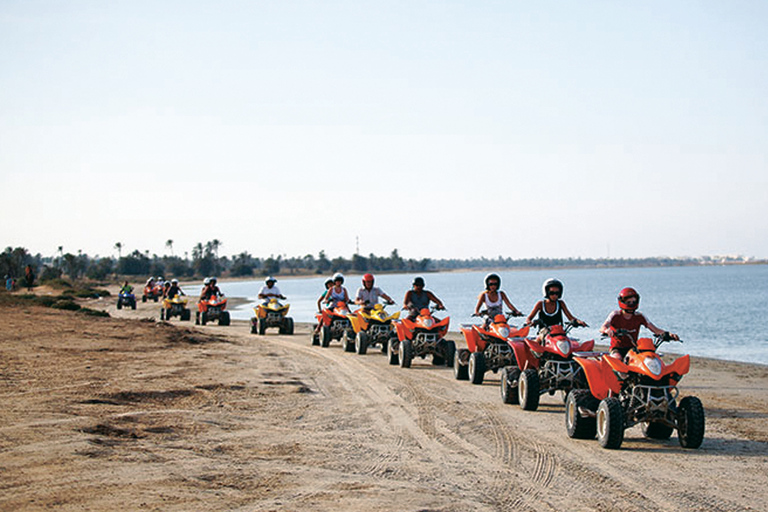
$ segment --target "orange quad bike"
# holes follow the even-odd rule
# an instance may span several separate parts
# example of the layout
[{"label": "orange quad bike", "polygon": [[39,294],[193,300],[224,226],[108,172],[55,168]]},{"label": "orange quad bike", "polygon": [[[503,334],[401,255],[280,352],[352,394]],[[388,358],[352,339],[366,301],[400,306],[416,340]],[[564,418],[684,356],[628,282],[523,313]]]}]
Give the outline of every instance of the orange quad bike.
[{"label": "orange quad bike", "polygon": [[175,316],[179,316],[181,321],[188,321],[191,317],[191,312],[189,308],[187,308],[188,300],[186,297],[176,295],[172,298],[167,297],[163,299],[160,315],[161,320],[169,320]]},{"label": "orange quad bike", "polygon": [[196,315],[196,324],[205,325],[209,322],[218,321],[218,325],[222,326],[226,326],[230,325],[230,313],[226,311],[227,299],[222,295],[212,295],[209,299],[198,302],[198,311]]},{"label": "orange quad bike", "polygon": [[157,303],[163,295],[163,288],[161,284],[155,284],[151,286],[145,286],[143,291],[142,298],[142,302],[147,302],[147,300],[152,300]]},{"label": "orange quad bike", "polygon": [[424,358],[428,355],[432,355],[432,365],[453,367],[456,349],[455,342],[444,338],[448,330],[450,320],[449,316],[441,320],[433,316],[434,309],[422,308],[415,319],[406,318],[395,322],[397,338],[391,338],[387,351],[389,363],[393,365],[399,364],[402,368],[410,368],[412,361],[415,357]]},{"label": "orange quad bike", "polygon": [[564,327],[560,325],[551,326],[541,345],[535,338],[524,338],[524,350],[514,350],[519,368],[509,368],[502,372],[501,385],[502,400],[506,403],[518,403],[522,409],[534,411],[538,408],[541,395],[546,393],[553,395],[558,390],[562,391],[565,398],[572,389],[583,389],[587,387],[587,381],[581,366],[574,359],[574,353],[593,350],[594,346],[594,339],[583,342],[569,336],[570,330],[578,325],[569,321]]},{"label": "orange quad bike", "polygon": [[[492,322],[483,325],[463,324],[460,328],[467,345],[467,349],[458,349],[454,361],[454,377],[458,380],[469,380],[474,384],[483,384],[485,373],[490,370],[496,373],[500,370],[507,373],[518,366],[515,350],[524,351],[525,344],[524,339],[529,334],[529,327],[518,329],[508,324],[508,319],[515,315],[510,313],[506,315],[498,314],[493,317]],[[479,316],[487,316],[487,311],[482,311]]]},{"label": "orange quad bike", "polygon": [[319,333],[312,332],[310,336],[312,345],[320,345],[327,348],[332,340],[337,340],[346,339],[354,337],[354,332],[349,317],[351,313],[347,303],[343,301],[339,301],[334,304],[332,308],[324,308],[321,313],[315,315],[318,322],[321,326]]},{"label": "orange quad bike", "polygon": [[[583,368],[589,385],[589,389],[572,391],[566,400],[566,429],[569,437],[587,439],[597,437],[602,447],[616,450],[623,443],[625,429],[643,423],[643,433],[646,438],[666,440],[677,429],[679,444],[685,448],[698,448],[703,441],[705,429],[705,414],[701,401],[695,396],[686,396],[679,400],[678,382],[689,371],[690,357],[686,354],[667,365],[657,350],[662,343],[670,340],[668,333],[650,338],[639,338],[623,360],[605,354],[595,353],[577,354],[576,361]],[[627,331],[616,332],[616,337],[628,337]]]},{"label": "orange quad bike", "polygon": [[388,315],[383,304],[376,304],[371,307],[362,307],[349,316],[350,321],[354,335],[354,343],[351,343],[346,333],[342,336],[342,345],[345,351],[355,352],[360,355],[366,354],[368,348],[379,346],[382,353],[386,353],[391,338],[396,337],[394,322],[399,319],[400,314],[399,310],[392,315]]},{"label": "orange quad bike", "polygon": [[277,298],[270,298],[269,300],[253,308],[255,316],[251,318],[251,334],[265,334],[266,329],[272,327],[277,327],[279,330],[279,334],[285,334],[292,335],[294,332],[294,323],[293,318],[287,316],[290,306],[289,304],[283,304],[279,302]]}]

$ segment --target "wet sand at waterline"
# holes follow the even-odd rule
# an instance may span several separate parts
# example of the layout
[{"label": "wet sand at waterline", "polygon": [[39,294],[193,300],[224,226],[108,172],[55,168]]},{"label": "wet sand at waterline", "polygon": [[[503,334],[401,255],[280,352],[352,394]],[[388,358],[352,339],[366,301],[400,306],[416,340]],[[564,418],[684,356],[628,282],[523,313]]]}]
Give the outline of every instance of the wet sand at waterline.
[{"label": "wet sand at waterline", "polygon": [[698,451],[681,448],[674,433],[670,441],[645,440],[638,426],[628,430],[621,450],[605,450],[594,440],[572,440],[566,434],[561,394],[543,397],[538,411],[526,412],[500,401],[498,374],[488,373],[483,386],[455,380],[450,368],[438,368],[418,358],[410,370],[391,366],[376,349],[363,356],[343,352],[338,341],[325,348],[309,346],[309,324],[297,324],[294,336],[279,336],[273,328],[264,336],[251,335],[248,322],[234,322],[230,327],[194,326],[192,322],[159,322],[159,305],[139,303],[137,310],[116,310],[114,298],[87,301],[88,308],[109,310],[112,319],[37,307],[3,306],[0,343],[0,510],[101,510],[396,511],[601,510],[605,511],[768,510],[764,499],[768,479],[768,367],[695,358],[680,387],[683,395],[697,395],[704,403],[707,423],[704,443]]}]

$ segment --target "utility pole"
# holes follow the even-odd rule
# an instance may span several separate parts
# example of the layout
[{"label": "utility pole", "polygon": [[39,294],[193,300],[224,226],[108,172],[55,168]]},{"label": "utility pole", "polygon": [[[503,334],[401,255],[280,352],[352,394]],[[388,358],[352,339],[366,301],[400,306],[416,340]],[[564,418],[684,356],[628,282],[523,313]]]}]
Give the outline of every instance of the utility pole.
[{"label": "utility pole", "polygon": [[359,238],[360,237],[356,236],[356,250],[355,254],[358,255],[359,255]]}]

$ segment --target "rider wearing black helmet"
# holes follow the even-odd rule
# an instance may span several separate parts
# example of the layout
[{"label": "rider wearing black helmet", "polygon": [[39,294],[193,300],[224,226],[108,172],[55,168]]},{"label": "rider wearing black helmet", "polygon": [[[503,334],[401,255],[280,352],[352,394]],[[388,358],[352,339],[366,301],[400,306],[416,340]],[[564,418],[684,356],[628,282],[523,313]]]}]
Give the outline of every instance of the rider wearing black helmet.
[{"label": "rider wearing black helmet", "polygon": [[403,303],[403,308],[409,310],[408,318],[412,320],[417,317],[421,309],[428,308],[431,302],[435,303],[438,310],[445,309],[443,303],[431,292],[424,289],[425,283],[422,277],[418,276],[413,279],[412,285],[412,289],[406,292]]}]

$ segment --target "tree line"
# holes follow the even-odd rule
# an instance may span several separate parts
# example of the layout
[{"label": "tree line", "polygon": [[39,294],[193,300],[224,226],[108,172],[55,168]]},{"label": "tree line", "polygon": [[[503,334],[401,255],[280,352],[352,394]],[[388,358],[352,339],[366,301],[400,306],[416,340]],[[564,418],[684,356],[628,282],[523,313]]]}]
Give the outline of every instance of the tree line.
[{"label": "tree line", "polygon": [[533,258],[513,259],[508,257],[456,259],[402,258],[396,248],[387,256],[354,254],[350,259],[339,256],[330,258],[323,249],[316,255],[309,254],[299,257],[289,257],[281,255],[258,258],[246,252],[230,256],[220,256],[221,241],[215,239],[205,243],[198,243],[191,249],[191,255],[185,252],[183,257],[173,254],[173,240],[165,242],[171,254],[160,256],[136,250],[123,255],[123,243],[117,242],[114,247],[119,252],[117,257],[91,257],[81,251],[67,252],[60,246],[56,254],[51,256],[30,253],[25,247],[7,247],[0,255],[0,274],[23,279],[25,265],[32,266],[40,282],[66,276],[71,279],[89,278],[100,282],[117,276],[137,277],[160,276],[167,278],[200,278],[208,276],[241,277],[283,274],[330,274],[336,272],[405,272],[416,273],[434,271],[464,269],[515,269],[601,267],[675,266],[748,262],[743,258],[731,257],[667,258],[669,257],[605,259],[595,258]]}]

